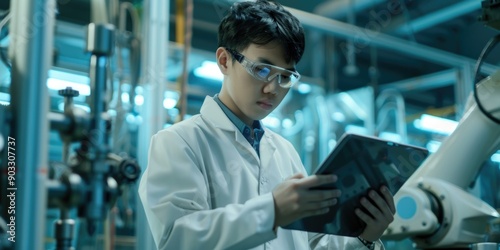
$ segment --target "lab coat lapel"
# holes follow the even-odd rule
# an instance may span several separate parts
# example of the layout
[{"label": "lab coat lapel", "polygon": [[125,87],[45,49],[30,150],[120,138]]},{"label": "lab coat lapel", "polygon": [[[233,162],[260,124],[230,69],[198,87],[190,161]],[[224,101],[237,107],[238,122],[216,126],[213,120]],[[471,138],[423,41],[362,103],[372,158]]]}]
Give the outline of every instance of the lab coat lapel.
[{"label": "lab coat lapel", "polygon": [[250,144],[240,131],[236,130],[235,133],[235,139],[236,141],[242,149],[247,151],[254,159],[258,164],[260,161],[259,157],[256,152],[255,150]]},{"label": "lab coat lapel", "polygon": [[212,123],[214,127],[224,130],[229,131],[233,134],[238,147],[242,150],[247,151],[246,154],[253,156],[257,163],[260,161],[258,155],[250,144],[229,119],[217,103],[213,99],[212,97],[207,96],[205,99],[200,111],[200,114],[210,122]]},{"label": "lab coat lapel", "polygon": [[271,161],[274,157],[274,154],[276,150],[276,146],[274,143],[272,137],[274,136],[268,131],[267,130],[264,134],[263,138],[261,140],[260,146],[260,150],[261,164],[263,168],[266,168],[270,166],[271,162]]},{"label": "lab coat lapel", "polygon": [[200,112],[203,118],[210,122],[214,127],[230,131],[236,131],[236,128],[216,102],[214,101],[212,97],[208,96],[207,96],[204,101],[202,106]]}]

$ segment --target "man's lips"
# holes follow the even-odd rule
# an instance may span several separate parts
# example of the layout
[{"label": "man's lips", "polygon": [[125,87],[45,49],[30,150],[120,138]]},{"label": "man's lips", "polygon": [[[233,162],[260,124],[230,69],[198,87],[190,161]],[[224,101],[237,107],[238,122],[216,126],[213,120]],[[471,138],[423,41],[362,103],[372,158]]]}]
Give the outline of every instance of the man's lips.
[{"label": "man's lips", "polygon": [[272,108],[273,106],[274,105],[270,102],[266,101],[258,101],[257,104],[262,108],[266,110],[268,110]]}]

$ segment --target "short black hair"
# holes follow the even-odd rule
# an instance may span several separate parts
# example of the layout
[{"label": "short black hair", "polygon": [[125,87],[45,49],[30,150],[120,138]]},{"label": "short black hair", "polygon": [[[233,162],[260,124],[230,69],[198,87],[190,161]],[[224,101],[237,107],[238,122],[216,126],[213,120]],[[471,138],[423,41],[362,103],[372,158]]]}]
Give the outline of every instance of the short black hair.
[{"label": "short black hair", "polygon": [[273,1],[261,0],[256,1],[240,2],[233,4],[228,13],[222,20],[219,26],[218,35],[218,46],[232,49],[240,52],[245,49],[251,44],[265,45],[271,42],[276,42],[285,48],[285,59],[288,64],[291,61],[298,63],[303,55],[305,46],[305,39],[304,30],[299,20],[288,11],[284,9],[282,5]]}]

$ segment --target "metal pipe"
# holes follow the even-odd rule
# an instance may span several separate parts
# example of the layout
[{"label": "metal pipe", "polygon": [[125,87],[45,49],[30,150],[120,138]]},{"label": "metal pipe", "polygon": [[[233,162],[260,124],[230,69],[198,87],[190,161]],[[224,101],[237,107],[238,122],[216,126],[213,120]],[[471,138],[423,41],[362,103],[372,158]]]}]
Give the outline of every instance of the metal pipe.
[{"label": "metal pipe", "polygon": [[90,200],[87,209],[86,219],[88,219],[89,233],[92,234],[95,228],[95,225],[104,219],[106,215],[106,204],[105,200],[106,186],[106,175],[109,170],[109,166],[106,161],[107,155],[109,150],[106,136],[107,132],[106,125],[106,121],[101,117],[106,107],[106,92],[107,68],[108,58],[112,53],[114,46],[114,26],[107,24],[92,24],[88,25],[88,34],[86,50],[92,53],[90,61],[90,70],[89,74],[91,82],[91,89],[90,106],[93,117],[92,119],[88,141],[92,167],[91,168],[92,177],[90,181]]},{"label": "metal pipe", "polygon": [[55,0],[12,0],[11,40],[9,54],[12,64],[11,102],[13,117],[11,125],[12,131],[12,136],[15,140],[15,161],[17,170],[15,187],[16,201],[16,228],[15,249],[43,249],[44,243],[45,224],[47,196],[46,188],[48,155],[47,148],[49,126],[46,116],[48,109],[48,91],[45,83],[47,79],[48,71],[52,63],[53,39],[55,16]]},{"label": "metal pipe", "polygon": [[[404,98],[398,90],[394,89],[386,89],[381,91],[376,99],[377,111],[380,111],[384,104],[391,98],[395,100],[395,109],[396,125],[396,129],[397,133],[401,136],[401,142],[407,142],[406,117],[405,105]],[[381,121],[376,121],[379,122]]]},{"label": "metal pipe", "polygon": [[[317,30],[329,35],[346,39],[354,39],[355,43],[359,50],[369,46],[373,46],[397,52],[427,61],[436,63],[443,66],[461,68],[467,65],[474,64],[476,60],[420,44],[409,43],[405,40],[381,33],[380,30],[373,30],[362,28],[352,25],[292,8],[286,7],[286,9],[299,19],[303,26],[311,28],[313,30]],[[498,67],[491,64],[484,64],[481,70],[483,73],[492,74]]]},{"label": "metal pipe", "polygon": [[[166,89],[167,83],[166,75],[169,39],[169,12],[170,0],[144,0],[143,7],[143,37],[142,50],[142,83],[144,90],[144,103],[140,110],[140,114],[144,119],[144,123],[139,129],[139,139],[137,158],[139,165],[144,169],[147,165],[148,150],[151,137],[157,132],[163,128],[166,120],[166,111],[163,107],[164,94]],[[156,249],[152,235],[147,224],[147,220],[141,203],[137,201],[136,206],[137,215],[136,218],[136,227],[143,229],[137,231],[136,238],[136,249]]]},{"label": "metal pipe", "polygon": [[430,74],[407,79],[400,81],[379,85],[380,90],[391,89],[395,89],[402,93],[406,92],[415,91],[421,91],[443,87],[455,84],[456,80],[457,70],[455,69],[446,70]]},{"label": "metal pipe", "polygon": [[104,111],[104,103],[102,103],[105,95],[106,73],[106,66],[107,58],[104,56],[100,56],[92,55],[91,60],[91,66],[92,98],[91,109],[94,116],[90,131],[90,140],[93,153],[95,157],[92,162],[92,178],[90,181],[90,186],[91,190],[90,201],[87,208],[87,217],[89,225],[89,233],[93,233],[95,224],[105,217],[105,198],[104,194],[105,190],[105,175],[108,171],[109,167],[106,162],[107,146],[105,138],[106,129],[104,120],[102,119],[100,114]]},{"label": "metal pipe", "polygon": [[342,0],[340,1],[328,1],[318,5],[314,11],[316,14],[332,18],[339,19],[344,17],[348,11],[352,8],[356,13],[367,9],[380,3],[385,2],[385,0],[356,0],[352,7],[351,6],[351,0]]},{"label": "metal pipe", "polygon": [[435,27],[438,23],[443,23],[468,13],[471,13],[481,8],[481,2],[479,1],[463,0],[465,1],[460,2],[433,12],[429,14],[419,17],[413,20],[409,23],[404,24],[395,29],[394,33],[402,35],[406,34],[415,33],[431,27]]}]

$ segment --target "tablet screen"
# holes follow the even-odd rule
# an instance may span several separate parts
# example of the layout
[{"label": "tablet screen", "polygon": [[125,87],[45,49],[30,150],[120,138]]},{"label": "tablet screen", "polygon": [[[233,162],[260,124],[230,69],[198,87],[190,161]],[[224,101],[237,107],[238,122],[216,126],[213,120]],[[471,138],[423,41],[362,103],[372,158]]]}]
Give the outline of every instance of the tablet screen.
[{"label": "tablet screen", "polygon": [[357,216],[353,211],[357,208],[364,210],[359,203],[360,197],[365,196],[369,190],[378,190],[382,185],[386,185],[390,190],[392,194],[396,193],[407,180],[428,156],[428,149],[389,141],[374,137],[352,134],[344,134],[337,145],[327,158],[317,169],[314,174],[334,174],[338,176],[338,182],[318,187],[318,189],[339,189],[343,192],[335,206],[331,207],[329,212],[323,215],[308,217],[293,223],[286,228],[340,235],[357,236],[363,231],[366,225]]}]

